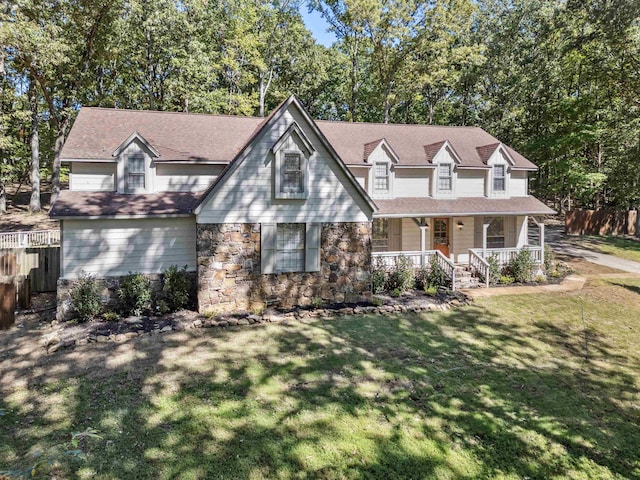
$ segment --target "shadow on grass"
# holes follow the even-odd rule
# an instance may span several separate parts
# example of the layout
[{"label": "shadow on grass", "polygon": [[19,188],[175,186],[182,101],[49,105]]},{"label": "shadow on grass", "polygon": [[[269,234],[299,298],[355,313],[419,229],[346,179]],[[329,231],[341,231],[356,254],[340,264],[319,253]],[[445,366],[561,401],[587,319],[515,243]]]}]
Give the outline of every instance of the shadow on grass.
[{"label": "shadow on grass", "polygon": [[[61,437],[65,431],[93,426],[105,434],[105,443],[93,447],[86,468],[99,478],[486,478],[502,474],[531,478],[548,478],[580,471],[591,477],[608,473],[630,478],[639,474],[640,415],[622,399],[638,398],[636,379],[624,368],[611,368],[611,364],[628,364],[629,359],[616,354],[605,338],[593,334],[589,336],[590,359],[585,361],[582,339],[549,322],[510,324],[478,306],[444,314],[413,314],[356,317],[236,330],[176,333],[156,340],[156,348],[146,348],[141,339],[119,346],[96,344],[91,346],[92,375],[77,375],[64,370],[74,355],[61,356],[51,369],[24,369],[29,385],[22,406],[1,404],[10,414],[0,418],[1,434],[12,441],[0,453],[4,459],[23,456],[30,445]],[[68,422],[56,417],[56,408],[63,408]]]}]

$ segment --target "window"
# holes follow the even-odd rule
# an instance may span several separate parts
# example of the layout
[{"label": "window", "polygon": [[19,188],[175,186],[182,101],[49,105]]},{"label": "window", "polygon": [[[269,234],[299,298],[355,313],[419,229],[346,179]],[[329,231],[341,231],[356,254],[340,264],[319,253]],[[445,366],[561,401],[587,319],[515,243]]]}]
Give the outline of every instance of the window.
[{"label": "window", "polygon": [[127,157],[127,190],[131,191],[140,190],[145,188],[145,159],[144,155],[138,154]]},{"label": "window", "polygon": [[383,252],[388,251],[389,239],[388,241],[389,226],[389,222],[387,218],[377,218],[373,220],[372,231],[372,250],[375,252]]},{"label": "window", "polygon": [[374,180],[374,190],[377,192],[389,192],[389,164],[381,162],[375,163]]},{"label": "window", "polygon": [[438,191],[445,192],[450,192],[452,189],[452,164],[438,164]]},{"label": "window", "polygon": [[505,170],[505,165],[493,165],[493,188],[494,192],[505,192],[506,179]]},{"label": "window", "polygon": [[496,217],[491,219],[489,226],[487,230],[487,248],[504,248],[505,244],[504,225],[504,217]]},{"label": "window", "polygon": [[300,272],[305,270],[305,224],[277,224],[277,270],[280,272]]},{"label": "window", "polygon": [[284,155],[281,173],[281,193],[303,193],[304,191],[302,163],[302,156],[298,153],[285,153]]}]

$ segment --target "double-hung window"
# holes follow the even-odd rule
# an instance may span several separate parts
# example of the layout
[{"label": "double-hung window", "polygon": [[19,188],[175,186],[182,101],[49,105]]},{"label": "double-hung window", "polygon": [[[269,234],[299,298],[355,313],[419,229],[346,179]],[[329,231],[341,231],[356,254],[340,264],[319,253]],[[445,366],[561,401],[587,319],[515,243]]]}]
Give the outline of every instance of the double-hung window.
[{"label": "double-hung window", "polygon": [[375,252],[383,252],[388,251],[389,241],[389,223],[388,218],[377,218],[373,220],[372,231],[372,250]]},{"label": "double-hung window", "polygon": [[281,193],[290,193],[299,194],[304,192],[304,181],[302,163],[302,155],[299,153],[284,153],[281,169],[281,180],[280,185]]},{"label": "double-hung window", "polygon": [[376,162],[374,166],[374,191],[382,193],[389,191],[390,180],[389,176],[389,164],[384,162]]},{"label": "double-hung window", "polygon": [[276,260],[277,270],[280,272],[300,272],[304,271],[305,261],[305,224],[287,224],[277,224],[277,235],[276,248],[277,256]]},{"label": "double-hung window", "polygon": [[506,186],[506,170],[505,165],[493,165],[493,191],[501,193],[505,192]]},{"label": "double-hung window", "polygon": [[452,164],[446,163],[442,163],[438,165],[438,192],[451,192],[453,180],[452,179]]},{"label": "double-hung window", "polygon": [[127,160],[127,191],[145,190],[145,157],[141,154],[136,154],[128,156]]},{"label": "double-hung window", "polygon": [[490,220],[489,226],[487,230],[487,248],[504,248],[505,244],[504,221],[504,217],[495,217]]}]

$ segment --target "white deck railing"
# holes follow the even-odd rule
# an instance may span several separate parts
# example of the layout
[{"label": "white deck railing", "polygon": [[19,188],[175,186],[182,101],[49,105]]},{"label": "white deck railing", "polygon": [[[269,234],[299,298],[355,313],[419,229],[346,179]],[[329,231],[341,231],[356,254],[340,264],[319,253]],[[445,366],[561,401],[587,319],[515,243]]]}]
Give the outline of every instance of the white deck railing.
[{"label": "white deck railing", "polygon": [[60,244],[60,230],[41,230],[39,231],[3,232],[5,233],[0,233],[0,249],[13,248],[23,248],[58,245]]},{"label": "white deck railing", "polygon": [[452,289],[455,290],[456,284],[455,264],[452,262],[439,251],[435,250],[427,251],[416,251],[376,252],[372,253],[373,260],[380,259],[386,268],[392,268],[396,263],[396,259],[401,256],[408,258],[412,263],[414,268],[418,268],[428,266],[434,257],[439,265],[452,282]]},{"label": "white deck railing", "polygon": [[522,250],[527,250],[530,252],[532,260],[538,265],[543,263],[544,258],[541,246],[525,246],[520,248],[498,248],[476,249],[471,249],[468,251],[472,252],[486,260],[494,256],[497,260],[500,266],[504,266],[508,264],[514,256],[515,256]]}]

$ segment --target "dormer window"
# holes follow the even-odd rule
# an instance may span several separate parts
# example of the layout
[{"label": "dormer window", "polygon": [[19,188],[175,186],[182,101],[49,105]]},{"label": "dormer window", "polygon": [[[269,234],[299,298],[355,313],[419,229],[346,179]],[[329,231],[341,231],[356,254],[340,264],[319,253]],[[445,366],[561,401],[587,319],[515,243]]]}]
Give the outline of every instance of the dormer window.
[{"label": "dormer window", "polygon": [[132,154],[127,157],[127,174],[126,187],[128,191],[145,190],[145,158],[143,154]]},{"label": "dormer window", "polygon": [[299,153],[291,153],[289,152],[284,154],[284,159],[281,171],[282,178],[280,183],[281,193],[290,193],[299,194],[304,192],[304,179],[302,165],[302,155]]},{"label": "dormer window", "polygon": [[316,150],[295,121],[273,146],[272,151],[275,157],[273,177],[274,181],[274,193],[276,199],[290,199],[294,200],[307,199],[309,194],[309,164]]},{"label": "dormer window", "polygon": [[376,162],[375,165],[374,176],[375,174],[374,183],[374,188],[375,192],[388,192],[390,183],[389,174],[389,164],[382,162]]},{"label": "dormer window", "polygon": [[451,192],[453,183],[452,178],[452,164],[446,163],[442,163],[438,165],[438,192]]},{"label": "dormer window", "polygon": [[493,165],[493,188],[494,192],[505,192],[506,186],[506,169],[505,165]]}]

